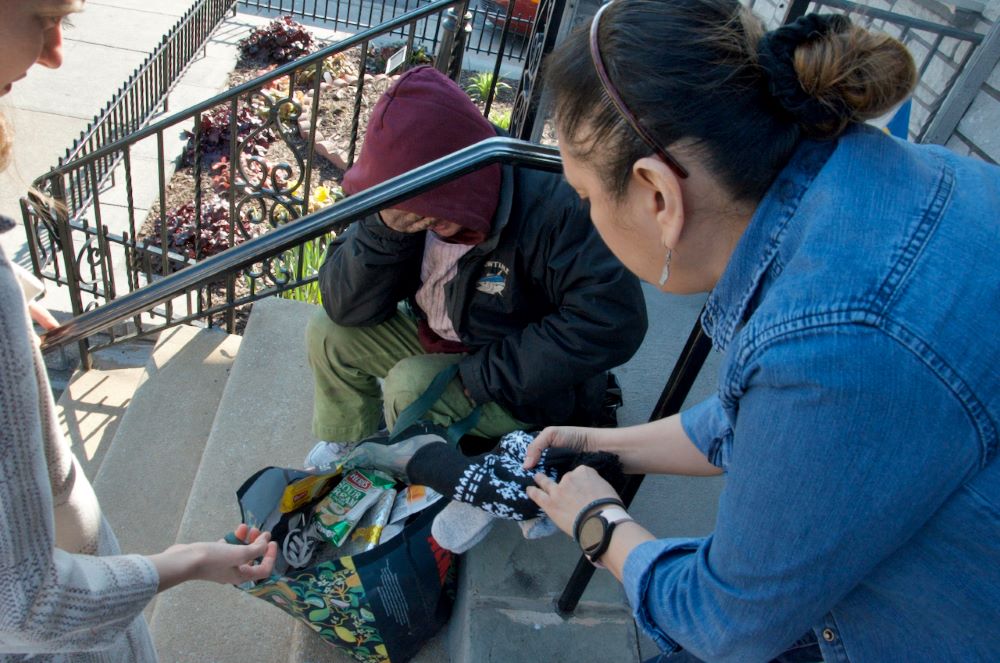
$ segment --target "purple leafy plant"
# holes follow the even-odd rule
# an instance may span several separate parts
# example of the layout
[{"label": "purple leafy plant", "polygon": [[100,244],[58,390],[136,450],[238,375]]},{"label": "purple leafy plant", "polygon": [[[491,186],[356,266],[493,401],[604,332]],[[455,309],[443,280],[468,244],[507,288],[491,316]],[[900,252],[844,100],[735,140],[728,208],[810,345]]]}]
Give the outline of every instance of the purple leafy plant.
[{"label": "purple leafy plant", "polygon": [[274,20],[266,26],[254,30],[250,35],[239,42],[240,53],[245,59],[280,64],[299,58],[310,53],[314,43],[314,37],[305,27],[295,21],[289,15]]},{"label": "purple leafy plant", "polygon": [[[193,165],[195,156],[195,137],[198,136],[203,163],[209,165],[230,154],[230,143],[232,127],[232,116],[228,107],[220,106],[201,115],[200,134],[186,130],[182,136],[188,140],[184,153],[184,165]],[[251,140],[247,137],[265,124],[265,119],[252,108],[248,106],[238,108],[236,116],[238,142],[248,141],[243,145],[243,153],[260,156],[264,156],[275,137],[271,129],[265,129],[256,134]]]},{"label": "purple leafy plant", "polygon": [[[202,259],[230,248],[229,234],[230,228],[229,206],[220,198],[213,196],[209,201],[203,202],[200,227],[196,216],[194,203],[188,203],[168,211],[166,219],[168,250],[184,255],[191,259]],[[258,227],[244,220],[240,220],[243,231],[238,228],[234,234],[233,245],[237,245],[249,238],[259,235]],[[161,246],[162,222],[158,221],[154,233],[147,238],[153,246]]]}]

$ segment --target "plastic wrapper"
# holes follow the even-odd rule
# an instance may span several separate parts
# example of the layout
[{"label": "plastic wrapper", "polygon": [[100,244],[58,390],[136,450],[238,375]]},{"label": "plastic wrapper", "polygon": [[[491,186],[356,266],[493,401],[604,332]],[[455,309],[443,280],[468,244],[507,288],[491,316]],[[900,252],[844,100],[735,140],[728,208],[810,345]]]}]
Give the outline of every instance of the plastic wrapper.
[{"label": "plastic wrapper", "polygon": [[290,513],[311,502],[328,490],[338,477],[338,472],[332,472],[307,476],[287,486],[282,495],[279,506],[280,513]]},{"label": "plastic wrapper", "polygon": [[401,490],[396,497],[388,523],[383,529],[379,543],[386,542],[402,531],[407,518],[433,504],[444,496],[429,487],[414,485]]},{"label": "plastic wrapper", "polygon": [[386,491],[393,492],[394,479],[378,470],[351,470],[333,490],[316,505],[314,512],[314,521],[317,534],[338,547],[343,544],[368,510]]},{"label": "plastic wrapper", "polygon": [[344,556],[353,555],[373,549],[379,544],[384,527],[388,524],[390,516],[396,496],[395,491],[389,490],[382,493],[375,502],[366,512],[344,543],[338,548],[331,546],[326,546],[332,556]]}]

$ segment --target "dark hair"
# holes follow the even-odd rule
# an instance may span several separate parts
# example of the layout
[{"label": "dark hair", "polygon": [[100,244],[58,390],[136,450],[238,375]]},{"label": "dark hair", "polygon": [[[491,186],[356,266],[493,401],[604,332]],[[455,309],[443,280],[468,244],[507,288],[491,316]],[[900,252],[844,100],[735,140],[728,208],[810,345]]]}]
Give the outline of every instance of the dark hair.
[{"label": "dark hair", "polygon": [[[598,43],[610,80],[646,130],[663,147],[681,145],[680,160],[696,158],[711,170],[736,200],[759,202],[804,135],[820,138],[835,138],[851,123],[878,117],[904,98],[914,86],[916,76],[912,58],[902,44],[888,36],[872,34],[838,18],[821,34],[809,26],[788,26],[767,35],[795,39],[786,59],[770,57],[768,67],[794,67],[792,81],[799,96],[807,95],[816,102],[805,112],[779,100],[772,92],[772,77],[757,57],[765,32],[761,22],[736,0],[617,0],[605,11],[599,26]],[[610,190],[617,198],[625,193],[634,162],[652,152],[618,112],[603,91],[589,54],[588,25],[572,33],[548,60],[544,83],[553,94],[560,142],[586,162],[604,161]],[[817,104],[828,112],[816,113]]]}]

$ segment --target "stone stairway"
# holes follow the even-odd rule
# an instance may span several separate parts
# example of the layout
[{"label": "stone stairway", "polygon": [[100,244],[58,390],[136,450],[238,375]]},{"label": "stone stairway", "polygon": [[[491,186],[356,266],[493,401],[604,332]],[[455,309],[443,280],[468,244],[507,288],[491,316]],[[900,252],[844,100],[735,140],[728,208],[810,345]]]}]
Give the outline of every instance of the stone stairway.
[{"label": "stone stairway", "polygon": [[[81,400],[129,404],[109,446],[107,426],[93,436],[104,440],[88,469],[101,503],[126,552],[151,553],[174,543],[219,538],[239,522],[235,491],[247,477],[266,465],[297,467],[313,442],[309,429],[313,390],[304,345],[304,327],[313,307],[277,298],[257,302],[243,338],[211,330],[180,327],[164,331],[128,397],[102,395],[99,388],[72,391],[75,378],[61,400],[66,428],[81,427],[72,417],[93,412]],[[598,572],[572,617],[557,616],[553,606],[579,555],[571,541],[560,534],[540,541],[524,541],[518,528],[501,522],[485,541],[462,558],[459,597],[450,624],[421,651],[415,661],[637,661],[656,652],[637,633],[619,585],[609,574]],[[147,612],[161,660],[172,663],[234,663],[246,660],[250,651],[255,660],[296,663],[345,663],[351,660],[283,612],[231,587],[190,582],[161,594]],[[651,484],[642,491],[658,498],[644,510],[662,513],[661,496],[685,505],[678,519],[690,535],[710,530],[719,483],[702,481],[698,484]],[[642,420],[663,381],[658,371],[651,376],[648,392],[625,412],[625,424]],[[680,329],[691,322],[699,303],[670,305]],[[656,346],[637,359],[646,362],[664,349]],[[111,383],[93,370],[87,379],[100,384]],[[620,373],[632,381],[638,381],[625,366]],[[128,378],[119,376],[116,389],[120,392]]]}]

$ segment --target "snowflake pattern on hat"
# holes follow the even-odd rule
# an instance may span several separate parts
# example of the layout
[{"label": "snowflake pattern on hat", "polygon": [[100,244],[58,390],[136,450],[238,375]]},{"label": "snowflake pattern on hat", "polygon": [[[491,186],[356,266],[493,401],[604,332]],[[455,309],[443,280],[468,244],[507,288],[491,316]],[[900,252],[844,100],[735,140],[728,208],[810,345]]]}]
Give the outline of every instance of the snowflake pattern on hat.
[{"label": "snowflake pattern on hat", "polygon": [[544,473],[554,480],[558,480],[557,473],[545,466],[549,450],[544,450],[537,466],[528,471],[522,468],[528,445],[535,439],[532,434],[522,431],[515,431],[502,437],[497,451],[484,456],[477,462],[466,468],[456,485],[451,499],[472,504],[503,519],[521,521],[540,516],[542,512],[528,496],[525,489],[534,484],[533,476],[538,473]]}]

